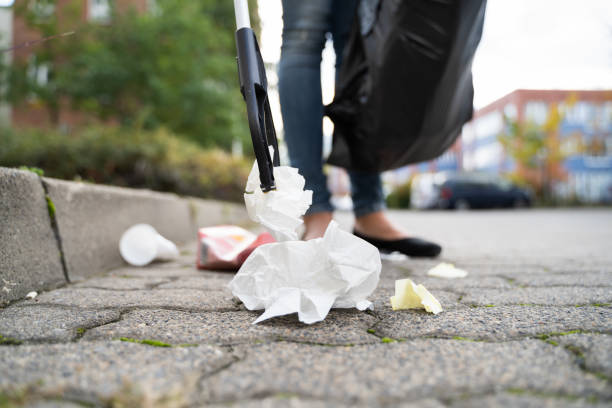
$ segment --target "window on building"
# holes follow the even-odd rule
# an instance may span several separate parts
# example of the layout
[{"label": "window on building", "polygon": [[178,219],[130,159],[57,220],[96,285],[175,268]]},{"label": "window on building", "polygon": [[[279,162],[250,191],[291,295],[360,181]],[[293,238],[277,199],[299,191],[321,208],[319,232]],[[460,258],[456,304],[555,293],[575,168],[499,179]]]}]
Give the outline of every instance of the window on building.
[{"label": "window on building", "polygon": [[518,111],[516,105],[512,103],[508,103],[504,108],[504,115],[509,118],[515,120],[517,119],[518,115]]},{"label": "window on building", "polygon": [[538,125],[544,124],[547,118],[548,114],[548,107],[546,103],[541,101],[529,101],[525,106],[525,117],[527,121],[531,121]]},{"label": "window on building", "polygon": [[566,117],[568,122],[572,124],[586,124],[592,122],[595,111],[593,104],[589,102],[581,101],[576,103],[572,106],[568,107]]},{"label": "window on building", "polygon": [[29,6],[35,17],[39,20],[46,20],[53,16],[55,12],[55,0],[37,0],[32,2],[31,2]]},{"label": "window on building", "polygon": [[39,86],[43,86],[47,84],[49,79],[49,75],[50,69],[48,63],[42,63],[38,61],[35,56],[31,56],[28,62],[27,74],[31,81],[35,83]]},{"label": "window on building", "polygon": [[606,130],[611,130],[612,124],[612,101],[608,101],[601,105],[599,115],[599,125],[601,129]]},{"label": "window on building", "polygon": [[159,16],[161,13],[161,9],[159,5],[157,0],[147,0],[146,4],[147,6],[147,10],[151,15],[155,16]]},{"label": "window on building", "polygon": [[106,23],[110,21],[111,17],[111,7],[110,0],[88,0],[88,17],[90,21],[102,23]]},{"label": "window on building", "polygon": [[474,128],[476,139],[480,139],[499,134],[503,129],[503,119],[502,115],[499,111],[495,111],[478,118],[474,122]]}]

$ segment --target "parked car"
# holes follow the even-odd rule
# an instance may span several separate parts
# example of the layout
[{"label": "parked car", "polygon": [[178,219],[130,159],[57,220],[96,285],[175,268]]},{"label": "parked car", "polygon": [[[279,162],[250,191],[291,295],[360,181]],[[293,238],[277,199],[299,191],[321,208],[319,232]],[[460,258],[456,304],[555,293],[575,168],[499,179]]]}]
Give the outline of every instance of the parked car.
[{"label": "parked car", "polygon": [[415,176],[411,189],[411,207],[422,209],[432,208],[453,209],[486,208],[521,207],[531,206],[532,196],[530,192],[498,176],[480,173],[430,173]]}]

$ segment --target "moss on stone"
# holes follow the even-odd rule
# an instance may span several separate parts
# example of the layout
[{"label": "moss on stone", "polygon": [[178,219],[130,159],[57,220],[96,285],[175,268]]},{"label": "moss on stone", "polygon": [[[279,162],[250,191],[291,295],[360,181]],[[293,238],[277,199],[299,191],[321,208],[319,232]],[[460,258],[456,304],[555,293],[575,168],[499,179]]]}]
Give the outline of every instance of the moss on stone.
[{"label": "moss on stone", "polygon": [[120,337],[119,339],[120,341],[134,343],[143,344],[156,347],[173,347],[173,345],[163,342],[155,340],[147,339],[137,339],[125,337]]},{"label": "moss on stone", "polygon": [[18,345],[22,344],[22,341],[17,339],[12,338],[3,336],[4,335],[0,335],[0,345]]},{"label": "moss on stone", "polygon": [[47,203],[47,207],[49,215],[52,220],[55,220],[56,209],[54,204],[49,195],[45,195],[45,198]]}]

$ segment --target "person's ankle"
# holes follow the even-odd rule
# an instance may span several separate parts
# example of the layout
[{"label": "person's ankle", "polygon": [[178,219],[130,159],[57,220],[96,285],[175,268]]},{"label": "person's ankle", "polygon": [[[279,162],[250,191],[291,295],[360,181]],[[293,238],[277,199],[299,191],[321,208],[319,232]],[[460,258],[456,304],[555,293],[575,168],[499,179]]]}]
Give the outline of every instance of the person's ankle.
[{"label": "person's ankle", "polygon": [[332,212],[326,211],[310,214],[303,217],[304,221],[305,231],[302,240],[308,240],[322,237],[326,231],[327,227],[333,218]]},{"label": "person's ankle", "polygon": [[385,240],[395,240],[405,238],[409,235],[394,226],[383,211],[376,211],[378,212],[369,213],[362,216],[356,217],[354,227],[355,231],[363,235],[370,236],[370,237]]}]

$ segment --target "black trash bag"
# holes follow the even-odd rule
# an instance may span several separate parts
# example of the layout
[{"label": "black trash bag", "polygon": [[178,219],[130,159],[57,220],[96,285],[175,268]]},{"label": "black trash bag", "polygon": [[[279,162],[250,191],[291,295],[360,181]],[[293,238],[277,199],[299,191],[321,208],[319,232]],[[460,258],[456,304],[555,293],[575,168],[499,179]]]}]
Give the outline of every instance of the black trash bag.
[{"label": "black trash bag", "polygon": [[486,0],[363,0],[359,7],[355,22],[344,52],[343,64],[339,73],[334,100],[324,111],[334,123],[333,147],[327,163],[353,170],[366,171],[383,171],[435,158],[451,146],[459,134],[464,123],[471,119],[473,111],[473,90],[471,70],[472,60],[482,33]]}]

